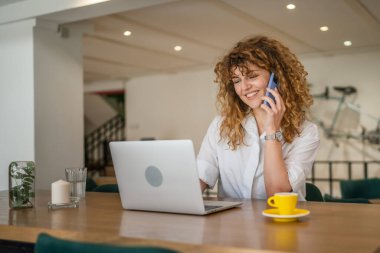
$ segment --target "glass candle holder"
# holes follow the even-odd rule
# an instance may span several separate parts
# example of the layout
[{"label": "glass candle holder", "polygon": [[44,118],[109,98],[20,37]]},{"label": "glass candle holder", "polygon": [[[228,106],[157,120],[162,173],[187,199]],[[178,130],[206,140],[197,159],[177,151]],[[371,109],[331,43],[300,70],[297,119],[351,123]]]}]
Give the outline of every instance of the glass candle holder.
[{"label": "glass candle holder", "polygon": [[34,206],[35,192],[35,165],[33,161],[15,161],[10,163],[9,168],[9,208],[26,208]]}]

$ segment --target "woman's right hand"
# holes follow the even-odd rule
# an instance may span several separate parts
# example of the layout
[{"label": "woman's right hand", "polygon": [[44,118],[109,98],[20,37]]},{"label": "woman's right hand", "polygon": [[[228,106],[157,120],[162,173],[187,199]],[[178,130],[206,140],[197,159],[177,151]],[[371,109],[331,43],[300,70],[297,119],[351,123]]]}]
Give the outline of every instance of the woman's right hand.
[{"label": "woman's right hand", "polygon": [[286,108],[282,98],[281,97],[277,89],[277,88],[273,90],[274,89],[267,88],[267,92],[268,90],[275,98],[276,103],[271,98],[267,96],[263,96],[262,99],[270,104],[270,107],[266,105],[263,103],[260,107],[265,110],[267,116],[264,125],[264,131],[269,134],[269,133],[273,133],[280,130],[281,128],[281,122],[285,112]]}]

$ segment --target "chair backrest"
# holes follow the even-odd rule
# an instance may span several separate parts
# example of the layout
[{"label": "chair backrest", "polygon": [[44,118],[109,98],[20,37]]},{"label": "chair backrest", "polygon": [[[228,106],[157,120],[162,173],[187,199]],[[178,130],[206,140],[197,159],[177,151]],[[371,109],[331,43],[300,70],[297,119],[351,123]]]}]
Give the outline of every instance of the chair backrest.
[{"label": "chair backrest", "polygon": [[102,192],[115,193],[119,193],[119,189],[117,184],[103,184],[105,185],[100,185],[96,187],[91,191],[95,192]]},{"label": "chair backrest", "polygon": [[96,189],[97,185],[95,181],[91,178],[87,178],[86,181],[86,191],[92,191],[95,187]]},{"label": "chair backrest", "polygon": [[321,192],[318,187],[311,183],[306,182],[306,195],[305,199],[308,201],[316,201],[323,202],[324,200],[324,199]]},{"label": "chair backrest", "polygon": [[348,203],[361,203],[368,204],[371,202],[367,199],[363,198],[337,198],[330,196],[332,195],[326,194],[325,193],[324,198],[325,202],[331,202]]},{"label": "chair backrest", "polygon": [[104,244],[79,242],[60,239],[56,238],[44,233],[43,233],[38,236],[37,241],[35,245],[34,253],[68,253],[81,253],[85,252],[98,253],[176,253],[177,251],[172,250],[163,248],[153,247],[129,246],[131,247],[123,246],[119,246]]},{"label": "chair backrest", "polygon": [[342,198],[360,198],[373,199],[380,198],[380,179],[378,178],[369,178],[371,179],[349,180],[344,180],[340,181],[340,186],[341,190]]}]

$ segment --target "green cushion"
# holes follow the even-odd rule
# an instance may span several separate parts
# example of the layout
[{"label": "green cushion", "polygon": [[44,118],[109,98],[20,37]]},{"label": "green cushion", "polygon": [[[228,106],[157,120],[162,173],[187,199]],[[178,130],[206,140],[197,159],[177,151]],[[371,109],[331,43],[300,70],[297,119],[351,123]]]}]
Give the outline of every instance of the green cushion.
[{"label": "green cushion", "polygon": [[119,189],[117,184],[103,184],[105,185],[100,185],[93,189],[92,191],[95,192],[104,192],[115,193],[119,193]]},{"label": "green cushion", "polygon": [[323,202],[324,200],[322,194],[319,189],[318,187],[311,183],[306,183],[306,200],[309,201],[316,201]]},{"label": "green cushion", "polygon": [[91,178],[87,178],[86,181],[86,191],[92,191],[95,187],[96,189],[97,185],[95,181]]},{"label": "green cushion", "polygon": [[105,244],[78,242],[60,239],[56,238],[44,233],[43,233],[38,236],[37,241],[35,245],[35,249],[34,253],[174,253],[177,251],[162,248],[154,247],[131,246],[129,247],[109,245]]},{"label": "green cushion", "polygon": [[372,179],[350,180],[344,180],[340,181],[340,185],[342,196],[342,198],[362,198],[371,199],[380,198],[380,179],[378,178],[370,178]]},{"label": "green cushion", "polygon": [[371,202],[367,199],[363,198],[337,198],[330,196],[332,195],[326,194],[324,196],[324,201],[327,202],[331,202],[348,203],[364,203],[368,204]]}]

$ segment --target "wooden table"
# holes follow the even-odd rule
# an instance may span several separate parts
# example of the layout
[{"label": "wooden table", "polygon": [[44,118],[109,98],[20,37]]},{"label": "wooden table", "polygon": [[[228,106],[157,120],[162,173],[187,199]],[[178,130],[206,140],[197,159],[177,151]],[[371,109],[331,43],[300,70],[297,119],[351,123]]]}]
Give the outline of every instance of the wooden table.
[{"label": "wooden table", "polygon": [[[46,231],[61,237],[87,241],[106,242],[121,244],[137,243],[151,245],[160,245],[188,252],[204,251],[209,252],[246,252],[250,249],[254,252],[279,251],[302,252],[380,252],[380,205],[361,204],[307,202],[299,203],[298,208],[309,209],[311,213],[308,217],[302,218],[299,222],[285,223],[277,223],[261,215],[262,210],[268,208],[265,201],[257,200],[246,200],[241,208],[237,208],[205,216],[198,216],[122,210],[119,195],[112,193],[87,193],[86,198],[82,200],[78,209],[64,209],[49,211],[46,204],[50,199],[50,191],[38,191],[36,199],[36,207],[28,209],[10,210],[8,206],[8,192],[0,192],[0,225],[0,239],[27,241],[34,241],[39,231]],[[21,231],[29,231],[31,236],[26,235],[28,232],[20,234]]]}]

